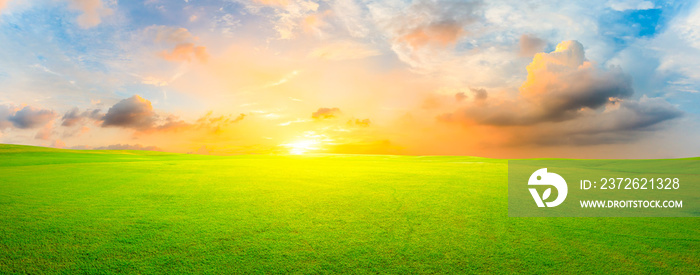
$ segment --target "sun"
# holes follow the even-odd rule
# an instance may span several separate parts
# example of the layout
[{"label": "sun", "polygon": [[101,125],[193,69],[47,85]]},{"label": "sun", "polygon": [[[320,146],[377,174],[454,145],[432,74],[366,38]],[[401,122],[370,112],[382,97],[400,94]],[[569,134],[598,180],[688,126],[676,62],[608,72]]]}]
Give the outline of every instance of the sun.
[{"label": "sun", "polygon": [[314,140],[302,140],[294,142],[280,145],[281,146],[289,148],[289,153],[293,155],[302,155],[310,151],[316,150],[320,149],[316,146],[319,144],[318,141]]}]

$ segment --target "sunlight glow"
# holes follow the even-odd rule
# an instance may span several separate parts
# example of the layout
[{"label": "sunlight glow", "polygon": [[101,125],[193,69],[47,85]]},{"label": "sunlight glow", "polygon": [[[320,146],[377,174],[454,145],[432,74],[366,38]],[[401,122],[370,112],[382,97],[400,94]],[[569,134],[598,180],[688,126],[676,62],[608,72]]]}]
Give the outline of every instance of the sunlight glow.
[{"label": "sunlight glow", "polygon": [[317,150],[320,149],[316,146],[320,143],[319,142],[315,140],[303,140],[294,142],[290,143],[284,144],[279,145],[285,147],[289,148],[289,153],[295,155],[301,155],[306,153],[309,151]]}]

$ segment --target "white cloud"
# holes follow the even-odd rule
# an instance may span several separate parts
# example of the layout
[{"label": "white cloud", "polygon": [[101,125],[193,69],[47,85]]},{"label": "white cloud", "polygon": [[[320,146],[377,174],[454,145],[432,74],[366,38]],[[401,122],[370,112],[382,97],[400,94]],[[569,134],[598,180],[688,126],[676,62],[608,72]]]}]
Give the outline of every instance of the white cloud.
[{"label": "white cloud", "polygon": [[643,10],[654,9],[655,5],[652,2],[643,0],[611,0],[606,3],[610,8],[617,11],[636,10]]},{"label": "white cloud", "polygon": [[310,57],[328,60],[343,60],[360,59],[368,57],[380,55],[381,53],[377,50],[365,44],[353,41],[339,41],[331,43],[313,49],[309,54]]},{"label": "white cloud", "polygon": [[362,6],[355,0],[336,0],[333,4],[333,9],[336,15],[345,27],[350,35],[350,36],[358,38],[366,37],[370,33],[370,28],[367,23],[369,20],[365,14],[365,8]]},{"label": "white cloud", "polygon": [[656,71],[663,76],[669,77],[673,78],[669,84],[673,88],[680,91],[696,91],[700,85],[700,4],[696,4],[693,8],[689,9],[687,13],[680,15],[672,20],[666,28],[666,31],[658,35],[648,42],[646,46],[653,50],[655,55],[659,57],[659,64]]},{"label": "white cloud", "polygon": [[272,16],[273,28],[277,31],[279,39],[285,40],[294,38],[296,32],[300,25],[300,21],[306,17],[318,11],[319,6],[318,2],[302,0],[266,0],[244,1],[237,1],[245,6],[246,10],[254,14]]}]

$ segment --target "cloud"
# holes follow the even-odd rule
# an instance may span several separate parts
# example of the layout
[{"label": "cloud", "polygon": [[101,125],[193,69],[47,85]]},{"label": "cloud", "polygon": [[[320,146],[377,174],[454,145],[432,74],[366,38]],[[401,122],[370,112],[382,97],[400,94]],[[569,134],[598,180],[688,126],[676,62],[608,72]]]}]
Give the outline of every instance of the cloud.
[{"label": "cloud", "polygon": [[53,125],[53,120],[50,122],[45,124],[43,128],[35,135],[35,139],[46,140],[48,140],[52,138],[54,128]]},{"label": "cloud", "polygon": [[13,124],[9,119],[14,112],[17,112],[9,106],[5,105],[0,105],[0,131],[4,129],[9,128],[13,126]]},{"label": "cloud", "polygon": [[154,42],[163,43],[174,44],[187,43],[196,40],[196,37],[185,28],[169,26],[159,25],[153,25],[155,26],[150,26],[144,29],[144,33],[147,37],[151,37]]},{"label": "cloud", "polygon": [[438,46],[443,47],[454,44],[461,38],[466,35],[465,26],[475,21],[477,17],[475,13],[478,2],[445,2],[423,1],[416,1],[403,12],[391,19],[390,28],[395,35],[394,40],[399,43],[405,43],[415,50],[427,46]]},{"label": "cloud", "polygon": [[181,130],[189,129],[192,125],[188,123],[183,120],[179,119],[179,117],[172,115],[168,115],[170,116],[167,116],[163,124],[154,127],[150,129],[146,129],[146,131],[148,130],[169,131],[173,132],[177,132]]},{"label": "cloud", "polygon": [[[528,126],[527,132],[517,133],[519,143],[554,143],[546,135],[556,136],[557,143],[596,144],[635,138],[630,132],[644,130],[669,120],[680,117],[683,113],[674,106],[660,98],[649,98],[644,96],[639,100],[630,99],[633,94],[630,77],[622,72],[621,68],[600,69],[586,59],[582,45],[576,41],[566,41],[559,44],[552,53],[538,53],[527,68],[528,74],[527,78],[520,88],[517,99],[486,100],[480,104],[474,104],[452,113],[448,113],[438,116],[439,121],[458,122],[468,125],[486,125],[504,127]],[[485,91],[473,90],[478,94]]]},{"label": "cloud", "polygon": [[337,61],[342,60],[362,59],[368,57],[380,55],[381,52],[362,43],[351,41],[337,41],[314,49],[309,53],[309,57],[321,59]]},{"label": "cloud", "polygon": [[5,8],[7,4],[10,0],[0,0],[0,14],[4,8]]},{"label": "cloud", "polygon": [[371,122],[370,119],[356,119],[353,121],[354,120],[350,120],[346,123],[351,126],[353,125],[357,126],[366,127],[370,126]]},{"label": "cloud", "polygon": [[157,86],[158,87],[166,86],[170,83],[168,82],[170,81],[162,79],[155,77],[149,76],[147,77],[143,77],[141,81],[141,83],[149,85]]},{"label": "cloud", "polygon": [[609,0],[607,3],[608,7],[616,11],[637,10],[644,10],[655,9],[655,4],[649,1],[641,0]]},{"label": "cloud", "polygon": [[[559,44],[553,52],[536,54],[531,64],[527,66],[528,75],[520,90],[518,102],[510,101],[479,107],[475,106],[465,110],[465,114],[479,124],[501,125],[529,125],[549,121],[561,121],[570,119],[576,116],[585,109],[597,109],[608,103],[631,96],[633,92],[630,77],[626,75],[618,68],[603,70],[597,68],[585,58],[583,46],[578,41],[566,41]],[[478,97],[486,98],[485,91],[477,90],[472,90]]]},{"label": "cloud", "polygon": [[530,34],[525,34],[520,37],[519,44],[519,54],[522,56],[531,56],[535,54],[543,51],[547,45],[546,41],[535,36]]},{"label": "cloud", "polygon": [[311,114],[312,119],[327,119],[334,118],[341,113],[339,108],[319,108],[319,109]]},{"label": "cloud", "polygon": [[240,114],[236,116],[230,115],[213,116],[213,112],[211,111],[198,119],[193,123],[186,122],[173,115],[170,115],[163,121],[159,125],[149,129],[142,130],[142,132],[178,132],[199,130],[203,130],[212,133],[217,133],[222,131],[222,129],[226,128],[245,119],[246,115],[244,114]]},{"label": "cloud", "polygon": [[328,11],[310,14],[304,17],[302,21],[301,26],[304,32],[316,34],[320,37],[324,36],[323,29],[325,29],[330,25],[326,22],[327,18],[331,16],[331,10],[326,10]]},{"label": "cloud", "polygon": [[661,98],[650,98],[646,96],[642,96],[639,101],[622,101],[620,108],[601,115],[602,119],[595,122],[600,124],[594,128],[579,130],[588,132],[618,130],[633,130],[642,129],[656,125],[662,122],[680,117],[684,115],[684,113],[671,104]]},{"label": "cloud", "polygon": [[234,123],[238,122],[242,120],[246,117],[246,115],[241,113],[242,114],[240,114],[234,119],[231,121]]},{"label": "cloud", "polygon": [[304,23],[303,20],[309,16],[317,12],[319,8],[319,4],[313,1],[299,0],[262,0],[246,1],[238,0],[251,14],[263,14],[272,18],[273,29],[278,33],[278,39],[285,40],[294,38],[296,30]]},{"label": "cloud", "polygon": [[410,30],[395,39],[399,42],[406,43],[414,50],[427,46],[434,45],[444,47],[455,44],[465,33],[462,24],[458,22],[449,21],[445,22],[432,23],[424,26],[420,26]]},{"label": "cloud", "polygon": [[82,11],[82,14],[78,16],[77,21],[80,27],[85,28],[90,28],[96,26],[102,22],[102,17],[110,15],[114,12],[111,9],[104,7],[104,3],[100,0],[70,0],[72,8]]},{"label": "cloud", "polygon": [[140,144],[113,144],[111,145],[98,147],[94,149],[97,150],[135,150],[156,151],[162,151],[162,149],[158,147],[154,146],[144,146]]},{"label": "cloud", "polygon": [[166,60],[171,61],[177,61],[175,62],[184,61],[189,62],[193,60],[196,60],[203,63],[207,63],[209,56],[205,46],[197,46],[192,43],[184,43],[178,44],[170,51],[162,51],[160,55]]},{"label": "cloud", "polygon": [[[146,27],[143,31],[143,35],[148,38],[152,39],[155,43],[167,45],[173,49],[167,50],[163,50],[159,52],[159,56],[166,60],[176,62],[189,62],[195,60],[204,63],[208,61],[209,55],[205,46],[195,45],[199,38],[195,36],[186,28],[158,25]],[[153,79],[147,80],[152,81]]]},{"label": "cloud", "polygon": [[463,92],[457,92],[455,95],[455,100],[459,102],[463,101],[469,97]]},{"label": "cloud", "polygon": [[583,108],[596,109],[612,101],[630,97],[633,93],[631,86],[631,79],[618,68],[612,68],[606,71],[596,68],[593,63],[586,60],[583,47],[578,41],[566,41],[559,44],[553,52],[536,54],[531,64],[527,66],[528,75],[526,80],[520,88],[520,94],[526,100],[535,104],[538,110],[530,114],[533,120],[556,121],[574,115]]},{"label": "cloud", "polygon": [[103,118],[102,127],[111,127],[109,126],[138,129],[147,129],[153,127],[155,122],[158,118],[152,107],[151,102],[137,95],[135,95],[127,99],[122,100],[109,109]]},{"label": "cloud", "polygon": [[277,6],[281,7],[286,6],[290,4],[290,1],[288,0],[253,0],[253,2],[268,6]]},{"label": "cloud", "polygon": [[54,118],[56,117],[56,113],[52,110],[35,108],[30,106],[18,107],[14,107],[6,105],[0,105],[0,131],[8,128],[25,129],[32,129],[42,127],[35,135],[35,139],[48,140],[52,138],[54,127]]},{"label": "cloud", "polygon": [[[667,92],[688,92],[695,93],[700,91],[700,3],[693,6],[689,6],[687,10],[670,20],[664,31],[653,38],[648,45],[644,45],[636,52],[630,51],[626,59],[637,64],[632,64],[643,68],[648,67],[655,69],[651,75],[644,75],[646,82],[650,82],[660,77],[664,77],[667,85],[659,88],[665,88]],[[649,58],[654,58],[658,56],[658,63],[646,64],[639,64],[640,55]],[[651,66],[659,66],[655,68]]]},{"label": "cloud", "polygon": [[44,125],[49,122],[55,118],[56,114],[53,110],[44,109],[40,109],[30,106],[26,106],[7,118],[8,121],[11,122],[14,127],[21,129],[29,129],[39,127]]},{"label": "cloud", "polygon": [[100,113],[100,109],[86,110],[81,113],[77,107],[76,107],[65,113],[62,119],[62,126],[70,127],[82,123],[85,119],[92,120],[101,120],[104,115]]},{"label": "cloud", "polygon": [[[90,132],[91,128],[87,126],[83,126],[79,127],[66,129],[63,129],[60,136],[61,137],[65,139],[69,139],[75,137],[80,137]],[[96,135],[100,135],[102,133],[97,132]],[[51,134],[56,133],[58,132],[52,132],[53,133]],[[39,136],[39,133],[37,133],[37,136]]]},{"label": "cloud", "polygon": [[402,60],[409,61],[418,57],[415,52],[434,47],[443,48],[455,44],[467,34],[466,26],[476,21],[478,17],[476,13],[479,2],[449,2],[417,1],[404,8],[402,12],[396,12],[397,7],[385,7],[377,5],[371,7],[374,11],[375,17],[392,38],[392,48]]},{"label": "cloud", "polygon": [[[104,116],[99,119],[95,119],[98,113],[94,111],[86,111],[77,116],[78,119],[88,117],[102,122],[102,127],[117,127],[135,129],[138,135],[171,132],[179,132],[199,130],[203,130],[211,132],[218,132],[227,127],[235,123],[242,121],[246,116],[245,114],[240,114],[236,116],[228,115],[213,116],[211,111],[198,119],[193,123],[187,122],[172,114],[164,114],[160,116],[155,112],[150,101],[143,98],[138,95],[133,96],[120,101],[111,107]],[[68,118],[73,118],[78,111],[71,110],[67,114]]]},{"label": "cloud", "polygon": [[638,101],[634,100],[623,101],[615,106],[609,106],[602,112],[585,114],[575,119],[553,124],[543,124],[527,130],[520,129],[513,132],[513,137],[510,142],[511,145],[525,145],[529,144],[541,146],[564,145],[572,145],[576,146],[606,144],[616,144],[633,142],[639,139],[651,136],[654,131],[665,130],[663,123],[682,117],[684,113],[671,104],[661,98],[650,98],[643,96]]},{"label": "cloud", "polygon": [[487,91],[483,88],[470,88],[470,91],[473,93],[476,100],[483,100],[487,99],[488,95]]},{"label": "cloud", "polygon": [[365,37],[371,32],[367,22],[371,20],[364,15],[364,7],[359,5],[358,1],[352,0],[337,0],[333,2],[333,11],[336,16],[343,24],[346,28],[350,36],[358,38]]},{"label": "cloud", "polygon": [[61,149],[66,147],[66,143],[60,140],[57,139],[52,142],[51,147],[56,148],[57,148]]}]

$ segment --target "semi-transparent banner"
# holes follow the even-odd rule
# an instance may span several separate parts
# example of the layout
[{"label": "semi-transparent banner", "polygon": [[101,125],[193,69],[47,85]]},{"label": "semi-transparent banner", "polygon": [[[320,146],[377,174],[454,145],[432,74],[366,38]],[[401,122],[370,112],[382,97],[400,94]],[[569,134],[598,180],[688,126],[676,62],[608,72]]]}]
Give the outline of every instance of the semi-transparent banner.
[{"label": "semi-transparent banner", "polygon": [[539,159],[537,160],[512,160],[508,162],[508,209],[510,217],[700,217],[700,159],[644,160],[555,160]]}]

